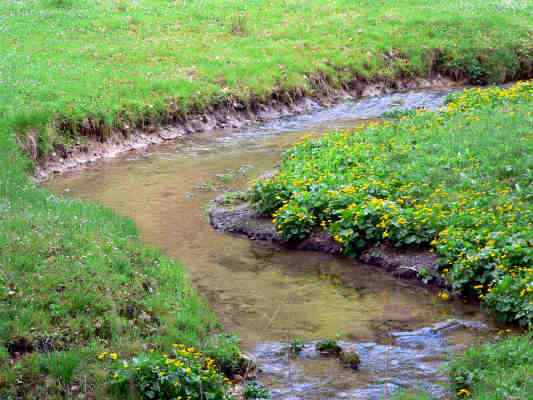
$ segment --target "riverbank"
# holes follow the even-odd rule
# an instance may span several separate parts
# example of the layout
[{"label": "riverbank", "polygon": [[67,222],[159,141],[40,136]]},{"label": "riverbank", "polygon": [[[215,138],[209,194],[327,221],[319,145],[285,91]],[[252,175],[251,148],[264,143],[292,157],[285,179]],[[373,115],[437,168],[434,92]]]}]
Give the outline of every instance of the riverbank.
[{"label": "riverbank", "polygon": [[[454,292],[475,295],[492,311],[505,321],[530,326],[533,320],[531,301],[533,295],[532,272],[529,263],[531,256],[531,210],[529,197],[528,158],[532,143],[525,128],[531,124],[530,108],[533,83],[522,82],[508,88],[474,89],[452,95],[446,109],[440,113],[417,111],[394,115],[400,120],[378,123],[350,132],[333,133],[318,140],[307,139],[285,152],[278,174],[253,183],[248,197],[258,214],[272,218],[270,229],[272,239],[288,243],[305,243],[318,235],[325,242],[337,244],[337,251],[371,260],[381,244],[390,248],[417,247],[435,255],[424,271],[416,271],[422,278],[432,280],[431,271],[437,268]],[[255,224],[247,222],[257,216],[246,209],[236,217],[244,215],[232,228],[251,235]],[[230,219],[219,218],[222,228],[225,221],[234,222]]]},{"label": "riverbank", "polygon": [[120,361],[148,351],[169,351],[174,343],[195,347],[224,365],[239,355],[235,341],[223,335],[216,317],[192,288],[180,264],[139,241],[137,231],[132,221],[98,205],[58,197],[32,183],[26,174],[28,164],[15,147],[0,135],[0,267],[0,335],[2,343],[0,350],[0,397],[7,399],[32,398],[65,398],[81,396],[85,398],[108,398],[109,379],[105,364],[96,357],[103,353],[112,354]]},{"label": "riverbank", "polygon": [[367,96],[379,96],[384,94],[419,90],[451,90],[463,87],[464,83],[437,76],[426,79],[415,78],[376,82],[361,81],[352,83],[350,88],[338,88],[320,80],[310,80],[320,82],[309,94],[298,91],[286,94],[276,93],[266,100],[258,100],[252,105],[233,100],[202,110],[192,111],[184,114],[170,125],[153,125],[137,128],[126,134],[122,129],[114,129],[104,140],[97,136],[82,136],[83,140],[78,140],[69,146],[61,144],[55,145],[53,151],[38,160],[37,135],[31,135],[26,138],[26,142],[21,144],[25,151],[35,162],[34,175],[37,181],[42,183],[54,175],[70,172],[104,159],[111,159],[122,155],[127,152],[138,152],[163,143],[184,140],[192,134],[234,129],[241,130],[247,127],[262,125],[284,118],[315,112],[326,109]]},{"label": "riverbank", "polygon": [[[520,324],[531,330],[532,317],[531,223],[530,185],[528,173],[532,141],[528,131],[531,121],[532,82],[522,82],[508,88],[474,89],[450,96],[449,104],[441,113],[421,112],[397,112],[389,115],[392,119],[353,131],[333,133],[320,139],[307,139],[285,152],[278,172],[256,181],[249,192],[237,196],[253,204],[217,207],[211,211],[211,222],[219,229],[243,233],[252,238],[276,241],[296,248],[340,252],[365,259],[378,248],[399,249],[415,246],[433,258],[425,270],[419,268],[415,275],[422,280],[431,281],[436,274],[452,293],[478,297],[485,307],[504,321]],[[449,370],[456,397],[497,398],[530,396],[532,391],[527,378],[530,356],[520,354],[520,348],[530,346],[531,338],[527,335],[472,349],[452,362]],[[515,355],[497,358],[501,348]],[[493,381],[500,373],[509,374],[509,379]],[[451,294],[445,291],[439,295],[447,301]]]},{"label": "riverbank", "polygon": [[[326,96],[335,90],[353,92],[362,86],[383,81],[394,87],[397,82],[440,75],[477,84],[504,82],[532,76],[531,34],[528,21],[532,6],[522,2],[474,1],[465,5],[463,1],[416,2],[404,0],[385,6],[373,2],[353,3],[310,1],[303,6],[280,0],[266,4],[239,2],[222,6],[217,1],[207,0],[200,4],[148,1],[138,2],[105,0],[101,2],[33,0],[29,2],[8,2],[1,5],[0,12],[6,16],[1,46],[5,55],[0,64],[5,89],[0,95],[0,114],[20,142],[28,146],[35,161],[45,162],[52,153],[60,156],[78,147],[84,153],[86,137],[102,142],[120,134],[126,138],[139,131],[153,131],[156,126],[185,122],[189,116],[212,117],[218,110],[256,114],[264,104],[292,105],[300,98]],[[188,128],[194,130],[198,121],[193,117]]]},{"label": "riverbank", "polygon": [[[511,398],[522,399],[530,399],[533,392],[533,384],[529,378],[531,369],[532,358],[533,340],[530,333],[520,336],[501,338],[500,340],[479,346],[472,346],[462,355],[457,356],[448,364],[447,371],[450,377],[451,389],[457,399],[486,400],[503,400]],[[395,400],[432,400],[431,396],[425,393],[417,392],[403,392],[394,397]]]},{"label": "riverbank", "polygon": [[[213,227],[219,231],[244,235],[250,239],[274,243],[295,250],[320,252],[340,255],[344,253],[343,245],[334,239],[333,234],[321,229],[313,229],[306,237],[299,240],[291,241],[285,240],[277,229],[271,218],[260,213],[256,209],[248,200],[248,194],[244,192],[237,192],[223,195],[213,201],[209,209],[209,220]],[[411,279],[417,279],[426,285],[430,282],[433,287],[446,287],[446,282],[440,275],[438,269],[438,257],[427,248],[414,247],[408,248],[397,248],[387,243],[379,243],[367,247],[357,255],[357,259],[364,263],[378,267],[385,270],[398,278]]]}]

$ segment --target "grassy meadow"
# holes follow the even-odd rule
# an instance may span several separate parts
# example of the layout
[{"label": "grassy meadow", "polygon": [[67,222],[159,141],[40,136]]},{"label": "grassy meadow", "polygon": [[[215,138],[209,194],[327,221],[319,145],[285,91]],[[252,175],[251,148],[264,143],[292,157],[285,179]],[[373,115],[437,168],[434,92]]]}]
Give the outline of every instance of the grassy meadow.
[{"label": "grassy meadow", "polygon": [[26,163],[12,143],[6,143],[6,136],[0,136],[0,339],[0,399],[8,399],[105,398],[109,396],[107,389],[110,383],[105,364],[98,360],[97,355],[106,352],[116,355],[119,360],[150,351],[169,351],[175,343],[196,347],[217,360],[221,366],[231,362],[238,352],[233,339],[221,334],[216,318],[191,287],[181,265],[163,256],[159,252],[140,243],[133,222],[97,205],[57,197],[33,184],[25,175]]},{"label": "grassy meadow", "polygon": [[528,1],[470,0],[396,0],[392,1],[354,0],[273,0],[269,1],[249,0],[175,0],[9,0],[0,3],[0,79],[3,89],[0,93],[0,115],[19,135],[34,127],[40,133],[38,142],[41,157],[56,143],[69,143],[83,126],[93,134],[106,135],[112,127],[171,120],[178,112],[219,102],[230,97],[245,100],[267,98],[273,91],[299,89],[311,92],[318,84],[316,77],[335,87],[355,79],[364,80],[424,77],[435,71],[474,83],[503,82],[531,73],[533,5]]},{"label": "grassy meadow", "polygon": [[[532,75],[532,32],[533,2],[526,0],[371,0],[228,0],[4,0],[0,2],[0,225],[0,399],[108,398],[115,395],[151,398],[181,395],[174,383],[187,382],[183,387],[190,391],[205,377],[212,386],[211,399],[225,399],[223,376],[215,375],[232,363],[238,350],[233,338],[220,334],[216,319],[191,287],[180,265],[139,242],[133,223],[99,206],[55,196],[31,182],[32,161],[19,149],[29,132],[36,136],[39,163],[57,144],[69,145],[88,133],[103,138],[113,129],[172,121],[177,115],[232,99],[259,102],[275,93],[296,91],[311,94],[322,86],[339,87],[366,81],[423,78],[435,73],[477,84],[508,81]],[[432,118],[423,115],[387,128],[400,135],[396,143],[377,143],[386,147],[400,145],[402,152],[385,152],[393,166],[411,166],[402,178],[417,177],[416,166],[435,167],[434,160],[426,157],[427,165],[406,153],[409,146],[432,146],[439,157],[455,154],[448,164],[455,182],[433,171],[445,189],[453,187],[453,195],[464,193],[461,172],[478,187],[488,175],[501,191],[509,183],[497,206],[520,205],[525,211],[502,212],[507,219],[494,238],[490,237],[494,226],[489,218],[484,220],[480,238],[466,236],[467,253],[479,250],[478,241],[495,240],[494,251],[516,251],[516,260],[524,260],[524,230],[527,226],[531,161],[518,144],[531,147],[531,113],[527,105],[512,102],[481,106],[480,111],[459,111],[429,132],[441,138],[418,132],[417,144],[411,142],[410,127],[422,127]],[[523,264],[512,262],[466,269],[458,245],[466,233],[458,222],[445,243],[439,234],[435,247],[445,259],[454,263],[447,272],[456,290],[471,290],[484,297],[486,305],[512,320],[531,322],[530,292],[523,285]],[[440,226],[423,225],[422,234],[395,232],[400,240],[429,240]],[[292,153],[302,158],[302,166],[308,167],[307,151],[301,146]],[[475,198],[474,212],[488,208],[484,199]],[[459,157],[453,152],[466,143],[471,151]],[[457,129],[449,149],[449,128]],[[489,166],[496,147],[503,152]],[[425,199],[431,188],[421,187]],[[490,192],[492,202],[500,193]],[[340,224],[338,234],[347,236]]]}]

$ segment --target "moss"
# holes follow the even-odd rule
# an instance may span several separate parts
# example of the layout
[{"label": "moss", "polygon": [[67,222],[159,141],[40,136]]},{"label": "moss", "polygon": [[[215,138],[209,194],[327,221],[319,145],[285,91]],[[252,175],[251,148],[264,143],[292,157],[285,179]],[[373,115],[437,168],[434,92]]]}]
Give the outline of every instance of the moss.
[{"label": "moss", "polygon": [[351,351],[347,352],[342,352],[340,356],[340,360],[343,365],[354,370],[358,370],[360,366],[361,362],[360,358],[358,353]]}]

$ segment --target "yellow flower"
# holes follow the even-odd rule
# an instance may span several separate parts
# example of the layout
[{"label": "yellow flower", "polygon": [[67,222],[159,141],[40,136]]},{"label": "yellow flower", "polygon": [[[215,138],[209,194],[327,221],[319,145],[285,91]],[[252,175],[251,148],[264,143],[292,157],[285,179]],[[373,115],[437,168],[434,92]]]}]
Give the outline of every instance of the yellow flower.
[{"label": "yellow flower", "polygon": [[118,359],[118,354],[114,352],[112,353],[110,353],[109,357],[114,361]]},{"label": "yellow flower", "polygon": [[470,397],[471,393],[468,389],[463,388],[458,391],[457,394],[460,397]]},{"label": "yellow flower", "polygon": [[109,353],[105,352],[101,352],[97,357],[99,360],[103,360],[107,355]]},{"label": "yellow flower", "polygon": [[439,298],[444,301],[448,301],[449,300],[449,296],[448,292],[445,291],[441,291],[438,295]]}]

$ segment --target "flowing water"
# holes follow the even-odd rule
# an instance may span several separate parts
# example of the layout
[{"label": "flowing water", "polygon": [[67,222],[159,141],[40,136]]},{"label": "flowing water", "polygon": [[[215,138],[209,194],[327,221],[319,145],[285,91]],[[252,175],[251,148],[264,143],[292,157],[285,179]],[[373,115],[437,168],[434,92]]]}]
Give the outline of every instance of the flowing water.
[{"label": "flowing water", "polygon": [[[392,108],[439,107],[447,91],[424,91],[368,98],[301,116],[284,119],[259,127],[238,131],[224,131],[191,135],[175,143],[150,148],[148,152],[131,154],[98,164],[81,172],[56,177],[48,186],[55,192],[98,202],[134,219],[144,240],[161,248],[169,255],[183,262],[194,285],[209,302],[226,329],[237,334],[242,340],[242,347],[257,357],[260,378],[271,387],[275,398],[296,399],[361,398],[385,398],[398,387],[411,388],[421,384],[437,395],[443,395],[442,377],[438,367],[450,352],[483,336],[481,331],[455,324],[452,329],[422,328],[452,318],[475,321],[484,319],[477,307],[459,302],[442,302],[425,288],[392,277],[381,271],[345,258],[316,253],[291,251],[214,231],[208,223],[206,208],[209,201],[225,190],[243,189],[249,180],[274,167],[285,148],[305,134],[320,136],[326,131],[349,128],[373,118]],[[359,373],[342,368],[336,359],[320,357],[313,349],[313,340],[342,337],[344,347],[356,349],[361,355],[362,365]],[[286,343],[296,338],[308,343],[299,357],[288,356]]]}]

